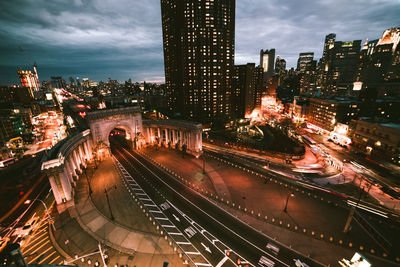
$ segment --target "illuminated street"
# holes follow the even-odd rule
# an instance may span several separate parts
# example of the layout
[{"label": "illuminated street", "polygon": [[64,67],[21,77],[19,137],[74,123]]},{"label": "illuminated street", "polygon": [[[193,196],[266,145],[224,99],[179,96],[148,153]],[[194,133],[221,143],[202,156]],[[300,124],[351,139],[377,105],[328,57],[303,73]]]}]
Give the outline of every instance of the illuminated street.
[{"label": "illuminated street", "polygon": [[0,1],[0,216],[0,265],[20,267],[54,266],[133,267],[400,267],[400,34],[398,1],[285,1],[245,0],[77,1]]}]

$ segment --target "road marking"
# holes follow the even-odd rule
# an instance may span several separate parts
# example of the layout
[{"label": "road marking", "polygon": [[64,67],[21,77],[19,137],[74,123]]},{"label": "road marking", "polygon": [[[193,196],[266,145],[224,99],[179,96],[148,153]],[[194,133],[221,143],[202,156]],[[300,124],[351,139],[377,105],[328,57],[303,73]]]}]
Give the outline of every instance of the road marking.
[{"label": "road marking", "polygon": [[160,225],[165,228],[166,227],[175,228],[175,225]]},{"label": "road marking", "polygon": [[46,236],[46,232],[45,232],[39,236],[37,236],[33,239],[29,241],[30,242],[25,245],[24,246],[22,250],[23,253],[28,247],[28,246],[38,239],[44,236],[45,234]]},{"label": "road marking", "polygon": [[207,252],[212,253],[209,247],[204,244],[201,242],[201,244]]},{"label": "road marking", "polygon": [[155,217],[156,220],[168,220],[169,222],[169,219],[167,218],[159,217]]},{"label": "road marking", "polygon": [[[161,213],[162,215],[162,212],[157,210],[149,210],[149,212],[157,213]],[[145,204],[145,206],[146,206],[146,205]]]},{"label": "road marking", "polygon": [[196,263],[195,261],[195,265],[198,266],[213,266],[211,264],[207,263]]},{"label": "road marking", "polygon": [[49,247],[49,248],[40,254],[38,255],[28,263],[30,264],[37,260],[39,257],[47,252],[51,249],[53,248],[51,247]]},{"label": "road marking", "polygon": [[[57,257],[52,260],[52,261],[48,263],[50,265],[51,264],[59,258],[61,257],[59,256],[57,256]],[[61,264],[61,263],[60,262],[60,264]]]},{"label": "road marking", "polygon": [[173,216],[175,219],[176,220],[179,222],[180,222],[180,220],[174,213]]},{"label": "road marking", "polygon": [[[244,241],[265,254],[271,257],[283,265],[289,267],[289,265],[269,253],[263,249],[259,247],[229,228],[199,207],[191,201],[176,190],[145,165],[132,154],[127,150],[123,148],[127,153],[149,172],[153,174],[158,180],[173,191],[182,198],[202,212],[207,216],[212,219],[223,227],[227,230],[235,235]],[[207,201],[214,206],[218,208],[229,216],[236,220],[240,223],[244,224],[244,223],[216,205],[206,198],[197,192],[190,188],[193,192]],[[259,231],[248,225],[248,227],[254,230],[259,233]],[[174,179],[168,172],[163,172],[167,175]],[[266,236],[265,234],[261,233],[261,234],[271,240],[271,238]],[[176,181],[182,184],[179,180]],[[131,165],[131,164],[128,160],[127,162]]]},{"label": "road marking", "polygon": [[36,252],[44,246],[49,243],[49,240],[46,241],[46,242],[41,245],[41,246],[37,248],[33,251],[29,252],[32,254]]},{"label": "road marking", "polygon": [[184,235],[180,232],[174,232],[172,233],[168,232],[169,235]]},{"label": "road marking", "polygon": [[187,242],[176,242],[177,244],[182,245],[190,245],[193,243]]},{"label": "road marking", "polygon": [[221,267],[229,258],[226,256],[222,259],[221,260],[216,266],[217,267]]},{"label": "road marking", "polygon": [[38,263],[41,264],[49,258],[55,253],[57,252],[55,251],[54,251],[46,257],[41,261]]},{"label": "road marking", "polygon": [[201,255],[201,253],[199,252],[185,252],[185,254],[194,255]]},{"label": "road marking", "polygon": [[45,241],[50,237],[46,236],[46,239],[45,237],[42,241],[41,239],[38,243],[36,243],[32,246],[25,250],[24,249],[24,253],[25,253],[31,250],[37,246],[38,245]]}]

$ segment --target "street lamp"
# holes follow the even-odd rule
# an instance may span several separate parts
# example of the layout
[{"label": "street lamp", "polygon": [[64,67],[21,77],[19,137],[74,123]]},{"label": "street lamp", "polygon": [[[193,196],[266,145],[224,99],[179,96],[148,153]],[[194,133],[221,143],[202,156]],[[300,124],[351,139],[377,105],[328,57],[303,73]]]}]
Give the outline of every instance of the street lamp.
[{"label": "street lamp", "polygon": [[105,188],[104,191],[109,208],[111,220],[113,220],[114,222],[115,219],[113,214],[112,211],[109,199],[108,192],[109,191],[113,189],[117,189],[117,188],[116,184],[115,186],[108,188],[110,189]]},{"label": "street lamp", "polygon": [[[56,231],[54,224],[55,223],[51,223],[52,219],[52,218],[48,209],[47,206],[43,200],[39,199],[37,199],[37,198],[33,200],[32,205],[35,201],[39,201],[44,206],[46,214],[47,214],[47,219],[48,223],[52,225],[53,230]],[[29,204],[32,202],[29,200],[27,200],[23,203],[25,204]]]},{"label": "street lamp", "polygon": [[203,153],[202,157],[203,161],[203,174],[207,173],[205,171],[205,156]]},{"label": "street lamp", "polygon": [[87,173],[88,172],[88,168],[85,168],[84,171],[85,176],[88,184],[89,190],[89,195],[91,196],[93,192],[91,186]]},{"label": "street lamp", "polygon": [[289,199],[290,197],[294,197],[294,192],[292,192],[288,194],[287,197],[285,206],[283,211],[286,212],[287,212],[287,208]]}]

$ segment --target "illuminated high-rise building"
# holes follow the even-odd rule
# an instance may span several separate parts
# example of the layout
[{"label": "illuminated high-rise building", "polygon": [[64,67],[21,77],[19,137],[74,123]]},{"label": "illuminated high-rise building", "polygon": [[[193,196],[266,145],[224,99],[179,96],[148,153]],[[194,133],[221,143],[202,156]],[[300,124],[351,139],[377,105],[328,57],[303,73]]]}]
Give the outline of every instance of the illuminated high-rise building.
[{"label": "illuminated high-rise building", "polygon": [[283,76],[286,72],[286,60],[282,58],[281,59],[279,55],[278,55],[276,59],[275,68],[275,73],[279,75],[279,76]]},{"label": "illuminated high-rise building", "polygon": [[260,66],[263,67],[264,71],[264,84],[266,84],[268,79],[273,76],[274,72],[275,51],[275,49],[265,50],[261,49],[260,54]]},{"label": "illuminated high-rise building", "polygon": [[322,94],[326,96],[331,95],[342,95],[352,90],[354,82],[356,78],[358,70],[358,65],[360,58],[361,40],[357,40],[353,41],[349,41],[345,42],[339,41],[334,42],[333,46],[329,46],[325,60],[325,66],[323,74],[322,87]]},{"label": "illuminated high-rise building", "polygon": [[326,71],[326,62],[328,54],[328,51],[332,48],[333,48],[336,38],[336,34],[332,33],[331,33],[325,36],[323,54],[320,60],[320,68],[324,71]]},{"label": "illuminated high-rise building", "polygon": [[301,53],[299,54],[299,58],[297,64],[297,71],[304,73],[304,72],[314,70],[316,66],[316,61],[314,61],[314,53],[312,52],[304,52],[306,53]]},{"label": "illuminated high-rise building", "polygon": [[216,118],[225,118],[231,114],[231,83],[234,61],[235,0],[204,0],[200,1],[190,0],[161,0],[162,25],[163,29],[163,42],[166,92],[168,99],[168,106],[171,113],[182,117],[204,121]]},{"label": "illuminated high-rise building", "polygon": [[34,96],[34,92],[39,91],[40,89],[40,84],[37,72],[36,66],[34,63],[33,67],[34,69],[33,71],[27,70],[18,70],[17,72],[21,82],[22,86],[26,88],[31,96],[32,97]]},{"label": "illuminated high-rise building", "polygon": [[263,91],[263,70],[260,66],[256,66],[255,63],[248,63],[245,65],[235,65],[233,84],[232,107],[233,114],[235,118],[243,118],[251,114],[254,109],[261,109],[261,98]]}]

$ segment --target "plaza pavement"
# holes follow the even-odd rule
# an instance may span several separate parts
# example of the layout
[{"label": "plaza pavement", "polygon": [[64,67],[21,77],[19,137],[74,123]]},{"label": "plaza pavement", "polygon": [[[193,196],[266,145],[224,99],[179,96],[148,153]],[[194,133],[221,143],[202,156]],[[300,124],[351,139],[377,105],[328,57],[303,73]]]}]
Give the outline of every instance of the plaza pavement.
[{"label": "plaza pavement", "polygon": [[[288,195],[292,190],[282,184],[271,182],[265,184],[263,180],[251,174],[227,165],[220,161],[207,157],[205,164],[205,175],[202,171],[203,161],[189,155],[182,156],[182,152],[164,148],[157,149],[150,147],[138,151],[141,153],[159,163],[174,173],[188,180],[194,186],[219,196],[218,203],[225,208],[253,226],[274,237],[279,241],[291,246],[305,255],[310,255],[317,260],[328,264],[337,265],[337,261],[343,257],[349,258],[356,251],[361,251],[375,261],[386,265],[375,265],[379,266],[391,266],[391,264],[376,258],[375,254],[382,256],[383,252],[369,236],[353,221],[351,231],[345,235],[342,231],[349,211],[324,200],[296,191],[294,198],[289,200],[288,213],[282,212]],[[399,232],[399,226],[382,226],[386,238],[392,236],[392,242],[398,243],[392,232]],[[229,200],[230,205],[221,204]],[[235,202],[235,208],[232,208],[231,204]]]},{"label": "plaza pavement", "polygon": [[[98,169],[89,167],[77,182],[75,193],[75,207],[71,207],[66,211],[56,217],[55,221],[56,231],[52,233],[54,243],[67,260],[71,260],[76,255],[81,256],[97,250],[99,242],[109,252],[109,266],[117,265],[144,267],[163,266],[163,262],[168,262],[170,266],[182,266],[183,262],[151,224],[148,219],[132,200],[122,183],[118,173],[110,157],[98,164]],[[78,265],[90,265],[86,260],[91,259],[92,265],[96,261],[102,262],[98,254],[97,254],[86,258],[84,263],[77,261]],[[104,189],[107,189],[113,215],[115,219],[111,220],[110,208],[106,200]],[[93,193],[90,199],[89,190],[86,175],[87,173]]]}]

